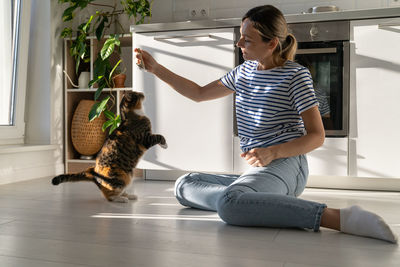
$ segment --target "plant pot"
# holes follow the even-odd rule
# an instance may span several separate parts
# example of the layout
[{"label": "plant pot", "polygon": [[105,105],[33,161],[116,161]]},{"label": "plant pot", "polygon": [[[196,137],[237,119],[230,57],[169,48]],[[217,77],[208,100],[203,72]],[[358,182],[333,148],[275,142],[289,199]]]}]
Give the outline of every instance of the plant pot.
[{"label": "plant pot", "polygon": [[106,120],[103,112],[101,116],[90,122],[89,119],[89,113],[93,104],[96,103],[92,100],[81,100],[78,105],[73,115],[71,126],[71,139],[73,146],[78,153],[84,156],[91,156],[97,154],[101,148],[106,138],[106,132],[102,132],[102,126]]},{"label": "plant pot", "polygon": [[88,87],[88,86],[90,79],[90,73],[85,71],[83,73],[82,71],[78,79],[78,85],[79,89],[87,89]]},{"label": "plant pot", "polygon": [[125,86],[124,84],[126,79],[126,75],[124,74],[118,74],[113,77],[114,87],[117,88],[124,88]]}]

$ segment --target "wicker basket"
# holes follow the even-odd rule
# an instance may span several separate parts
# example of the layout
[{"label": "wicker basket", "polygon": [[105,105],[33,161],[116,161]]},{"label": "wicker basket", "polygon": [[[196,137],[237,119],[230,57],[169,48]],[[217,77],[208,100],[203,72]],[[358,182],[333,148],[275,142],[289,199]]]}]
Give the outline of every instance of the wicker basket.
[{"label": "wicker basket", "polygon": [[88,117],[92,106],[95,102],[92,100],[81,100],[78,105],[73,115],[71,127],[71,137],[72,143],[76,151],[82,155],[86,156],[90,156],[96,154],[101,148],[105,140],[106,136],[106,132],[102,132],[102,126],[106,120],[103,112],[101,116],[90,122],[89,121]]}]

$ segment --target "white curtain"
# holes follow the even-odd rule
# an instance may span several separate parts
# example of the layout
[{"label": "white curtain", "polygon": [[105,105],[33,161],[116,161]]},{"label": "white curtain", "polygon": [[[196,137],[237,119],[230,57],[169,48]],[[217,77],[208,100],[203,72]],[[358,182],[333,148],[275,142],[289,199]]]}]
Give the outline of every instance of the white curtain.
[{"label": "white curtain", "polygon": [[0,36],[3,36],[2,40],[0,43],[0,125],[6,125],[10,124],[11,85],[12,61],[12,27],[11,0],[0,0]]}]

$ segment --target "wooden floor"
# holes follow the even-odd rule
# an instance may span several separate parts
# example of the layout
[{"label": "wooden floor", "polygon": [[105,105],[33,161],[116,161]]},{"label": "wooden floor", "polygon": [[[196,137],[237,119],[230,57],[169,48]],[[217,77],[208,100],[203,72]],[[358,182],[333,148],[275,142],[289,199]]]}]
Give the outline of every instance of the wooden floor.
[{"label": "wooden floor", "polygon": [[[196,266],[208,267],[241,266],[283,266],[287,267],[314,266],[400,266],[400,251],[399,246],[373,239],[352,236],[325,229],[318,233],[302,230],[235,227],[227,225],[221,221],[215,213],[185,208],[179,205],[173,196],[173,183],[137,180],[132,191],[139,195],[139,200],[128,204],[107,202],[93,184],[80,183],[52,186],[49,178],[0,186],[0,266],[56,267],[61,266],[149,266],[153,267]],[[323,201],[331,207],[341,207],[357,204],[378,213],[400,234],[400,193],[310,189],[306,189],[302,197],[310,200]]]}]

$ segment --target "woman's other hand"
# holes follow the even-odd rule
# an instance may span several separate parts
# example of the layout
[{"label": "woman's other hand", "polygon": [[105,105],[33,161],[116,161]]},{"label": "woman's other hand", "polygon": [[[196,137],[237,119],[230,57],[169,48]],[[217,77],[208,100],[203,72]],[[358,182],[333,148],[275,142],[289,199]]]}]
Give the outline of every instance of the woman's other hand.
[{"label": "woman's other hand", "polygon": [[248,164],[254,167],[262,167],[266,166],[276,159],[276,153],[274,150],[273,146],[269,147],[263,148],[255,148],[250,150],[250,151],[242,153],[241,156],[242,157],[246,160]]},{"label": "woman's other hand", "polygon": [[136,54],[136,60],[137,60],[136,64],[140,67],[144,67],[146,71],[153,73],[154,73],[155,68],[158,64],[154,58],[146,51],[138,48],[135,48],[134,51]]}]

